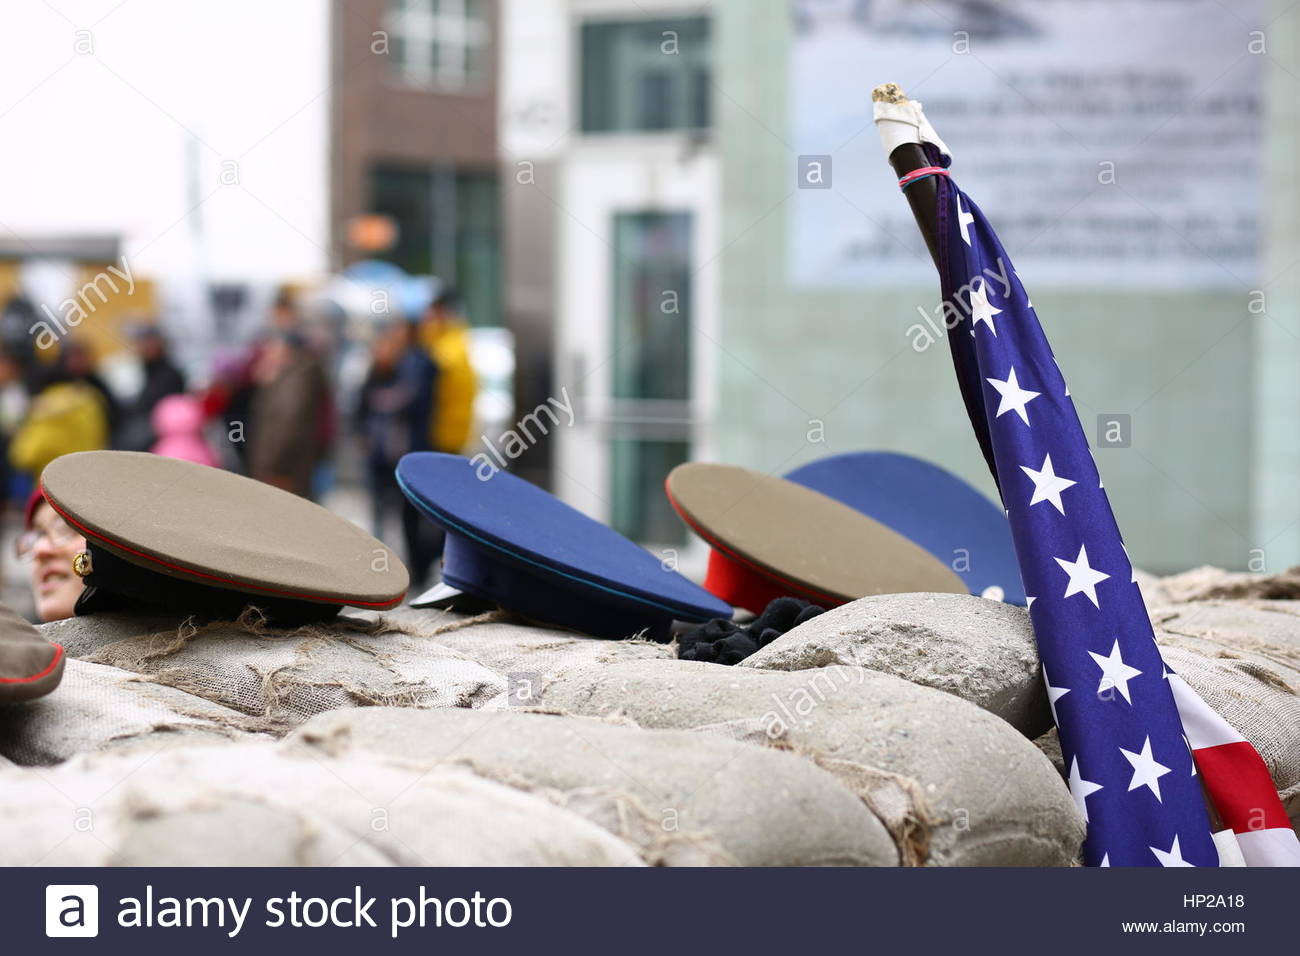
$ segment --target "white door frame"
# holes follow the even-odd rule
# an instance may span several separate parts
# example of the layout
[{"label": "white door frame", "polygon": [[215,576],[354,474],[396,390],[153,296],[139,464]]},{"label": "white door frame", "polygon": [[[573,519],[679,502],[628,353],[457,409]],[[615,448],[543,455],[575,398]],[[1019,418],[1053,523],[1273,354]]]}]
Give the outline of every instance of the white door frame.
[{"label": "white door frame", "polygon": [[610,519],[610,469],[607,425],[614,411],[611,400],[614,218],[620,212],[686,212],[692,215],[691,388],[691,459],[706,460],[712,456],[716,374],[713,343],[718,339],[717,276],[716,258],[719,232],[718,164],[711,148],[691,142],[683,133],[577,138],[562,165],[558,234],[560,271],[556,324],[556,388],[567,388],[578,409],[576,425],[559,433],[553,478],[559,497],[599,520]]}]

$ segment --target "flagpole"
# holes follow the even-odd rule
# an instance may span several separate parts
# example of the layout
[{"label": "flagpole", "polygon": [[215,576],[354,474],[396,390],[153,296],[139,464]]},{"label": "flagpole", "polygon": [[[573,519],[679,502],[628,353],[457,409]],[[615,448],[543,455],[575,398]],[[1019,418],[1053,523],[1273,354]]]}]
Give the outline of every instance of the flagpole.
[{"label": "flagpole", "polygon": [[[894,83],[885,83],[872,90],[873,112],[885,149],[892,141],[897,143],[888,153],[888,160],[899,179],[916,170],[933,165],[920,141],[924,139],[937,145],[942,153],[947,154],[947,149],[927,122],[921,118],[920,104],[914,106],[900,86]],[[939,231],[938,227],[939,191],[937,177],[931,176],[915,180],[903,191],[937,271],[943,273],[939,250]],[[995,484],[1001,489],[993,448],[978,396],[969,392],[968,377],[964,372],[969,363],[957,349],[952,349],[952,356],[962,397],[976,437]],[[902,113],[904,135],[899,135],[898,121],[889,132],[882,120],[898,119]]]},{"label": "flagpole", "polygon": [[[905,194],[936,268],[939,266],[937,217],[938,187],[933,177],[917,181],[905,190]],[[900,179],[906,174],[931,164],[922,147],[919,143],[902,143],[888,155],[888,160]],[[909,101],[905,93],[897,84],[887,83],[876,87],[872,93],[872,101],[906,105]]]}]

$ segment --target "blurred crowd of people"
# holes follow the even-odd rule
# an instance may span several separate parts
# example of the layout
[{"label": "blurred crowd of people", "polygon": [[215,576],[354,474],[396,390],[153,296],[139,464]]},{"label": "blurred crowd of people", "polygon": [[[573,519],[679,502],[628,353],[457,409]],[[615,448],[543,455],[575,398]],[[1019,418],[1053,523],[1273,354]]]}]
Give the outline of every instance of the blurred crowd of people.
[{"label": "blurred crowd of people", "polygon": [[62,454],[109,448],[153,453],[235,470],[303,497],[317,498],[330,487],[339,448],[355,449],[371,503],[371,531],[382,539],[389,517],[399,515],[413,589],[427,585],[442,551],[442,533],[418,515],[400,492],[393,473],[398,460],[411,451],[463,452],[470,437],[477,384],[471,361],[469,331],[454,291],[446,290],[412,314],[377,318],[371,329],[367,370],[357,395],[337,394],[338,344],[305,320],[291,292],[283,291],[273,300],[264,328],[242,348],[213,357],[207,382],[191,383],[175,359],[162,327],[155,321],[128,322],[125,336],[136,365],[138,387],[126,396],[111,388],[94,353],[74,336],[62,339],[55,355],[45,355],[12,336],[0,350],[0,484],[6,506],[25,504],[17,553],[27,563],[37,617],[46,622],[70,616],[82,583],[71,571],[72,557],[84,548],[84,540],[41,499],[37,482],[43,467]]},{"label": "blurred crowd of people", "polygon": [[70,338],[61,342],[56,353],[48,357],[36,351],[18,349],[8,344],[0,349],[0,437],[5,453],[0,461],[7,496],[23,493],[52,459],[71,452],[108,448],[148,451],[167,433],[168,422],[155,422],[156,410],[171,396],[185,396],[185,377],[169,355],[167,341],[157,326],[141,323],[128,326],[129,343],[139,363],[142,387],[127,399],[114,393],[99,372],[95,358],[85,344]]}]

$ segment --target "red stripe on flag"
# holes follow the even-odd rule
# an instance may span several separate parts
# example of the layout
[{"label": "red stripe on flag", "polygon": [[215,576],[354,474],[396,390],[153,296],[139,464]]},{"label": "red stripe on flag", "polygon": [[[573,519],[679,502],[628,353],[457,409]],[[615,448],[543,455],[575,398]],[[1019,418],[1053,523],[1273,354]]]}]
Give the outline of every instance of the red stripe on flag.
[{"label": "red stripe on flag", "polygon": [[1265,763],[1251,744],[1245,741],[1194,750],[1194,757],[1206,788],[1225,825],[1238,834],[1273,828],[1291,829],[1291,823],[1282,805]]}]

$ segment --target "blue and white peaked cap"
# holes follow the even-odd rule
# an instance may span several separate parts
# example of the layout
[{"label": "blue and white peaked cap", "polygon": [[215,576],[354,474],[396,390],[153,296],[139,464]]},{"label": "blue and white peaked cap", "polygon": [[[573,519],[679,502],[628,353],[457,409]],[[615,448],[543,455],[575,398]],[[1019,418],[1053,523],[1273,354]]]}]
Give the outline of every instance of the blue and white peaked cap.
[{"label": "blue and white peaked cap", "polygon": [[396,468],[397,483],[415,508],[447,532],[443,574],[445,584],[540,622],[606,638],[646,637],[666,642],[674,620],[695,622],[733,616],[732,608],[611,528],[574,509],[546,491],[509,473],[494,470],[486,479],[468,458],[444,453],[418,452],[405,455]]}]

